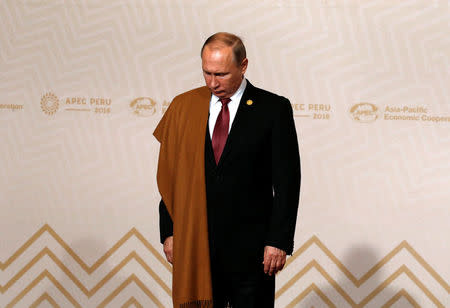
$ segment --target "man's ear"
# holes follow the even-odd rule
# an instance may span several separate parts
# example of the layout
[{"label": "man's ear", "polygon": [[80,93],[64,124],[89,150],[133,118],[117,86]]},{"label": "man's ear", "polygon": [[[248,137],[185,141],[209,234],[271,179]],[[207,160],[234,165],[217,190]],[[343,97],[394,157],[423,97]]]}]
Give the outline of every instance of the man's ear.
[{"label": "man's ear", "polygon": [[247,69],[248,64],[248,60],[246,57],[241,63],[241,72],[243,77]]}]

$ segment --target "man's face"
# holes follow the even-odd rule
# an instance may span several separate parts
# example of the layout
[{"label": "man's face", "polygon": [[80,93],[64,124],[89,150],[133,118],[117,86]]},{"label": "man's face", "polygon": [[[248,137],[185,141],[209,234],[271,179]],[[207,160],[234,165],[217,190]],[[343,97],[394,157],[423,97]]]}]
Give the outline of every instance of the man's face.
[{"label": "man's face", "polygon": [[207,86],[213,94],[220,98],[230,98],[237,90],[241,84],[249,60],[245,59],[238,65],[233,59],[233,55],[232,48],[225,46],[218,48],[212,48],[208,45],[203,49],[202,58],[202,66],[204,78]]}]

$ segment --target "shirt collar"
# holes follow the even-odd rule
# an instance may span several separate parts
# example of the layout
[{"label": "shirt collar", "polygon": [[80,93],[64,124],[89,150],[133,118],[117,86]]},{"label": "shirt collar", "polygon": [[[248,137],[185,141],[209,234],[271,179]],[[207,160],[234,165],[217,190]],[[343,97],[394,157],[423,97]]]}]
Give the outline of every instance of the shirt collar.
[{"label": "shirt collar", "polygon": [[[230,98],[232,102],[235,102],[237,98],[242,96],[242,94],[246,87],[247,83],[246,78],[243,78],[243,79],[238,89]],[[213,94],[212,93],[212,97],[211,102],[214,104],[220,103],[219,97],[218,97]]]}]

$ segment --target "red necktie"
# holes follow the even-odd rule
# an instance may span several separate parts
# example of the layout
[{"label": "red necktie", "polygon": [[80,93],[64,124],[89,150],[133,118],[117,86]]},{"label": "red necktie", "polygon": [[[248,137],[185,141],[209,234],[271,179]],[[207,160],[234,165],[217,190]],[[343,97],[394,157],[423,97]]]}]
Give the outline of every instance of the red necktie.
[{"label": "red necktie", "polygon": [[222,104],[222,108],[220,112],[216,121],[213,133],[212,140],[212,145],[214,153],[216,164],[218,164],[226,142],[228,136],[229,124],[230,117],[229,114],[228,103],[232,100],[229,98],[224,98],[219,100]]}]

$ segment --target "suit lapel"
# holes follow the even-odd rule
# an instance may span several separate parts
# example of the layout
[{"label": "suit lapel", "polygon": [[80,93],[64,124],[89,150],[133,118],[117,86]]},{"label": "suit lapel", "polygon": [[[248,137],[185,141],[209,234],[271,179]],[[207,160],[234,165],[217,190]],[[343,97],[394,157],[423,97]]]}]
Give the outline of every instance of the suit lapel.
[{"label": "suit lapel", "polygon": [[209,128],[209,116],[208,119],[206,131],[205,146],[205,160],[209,160],[209,163],[214,166],[216,166],[216,165],[213,148],[212,147],[212,143]]},{"label": "suit lapel", "polygon": [[[251,109],[256,105],[254,98],[252,98],[253,92],[253,87],[247,79],[247,85],[241,98],[236,115],[233,121],[232,126],[225,145],[223,152],[219,161],[218,167],[223,164],[223,162],[232,150],[233,146],[232,147],[233,142],[241,132],[245,131],[247,122],[249,122],[251,114]],[[251,104],[247,104],[250,99],[252,102]]]}]

